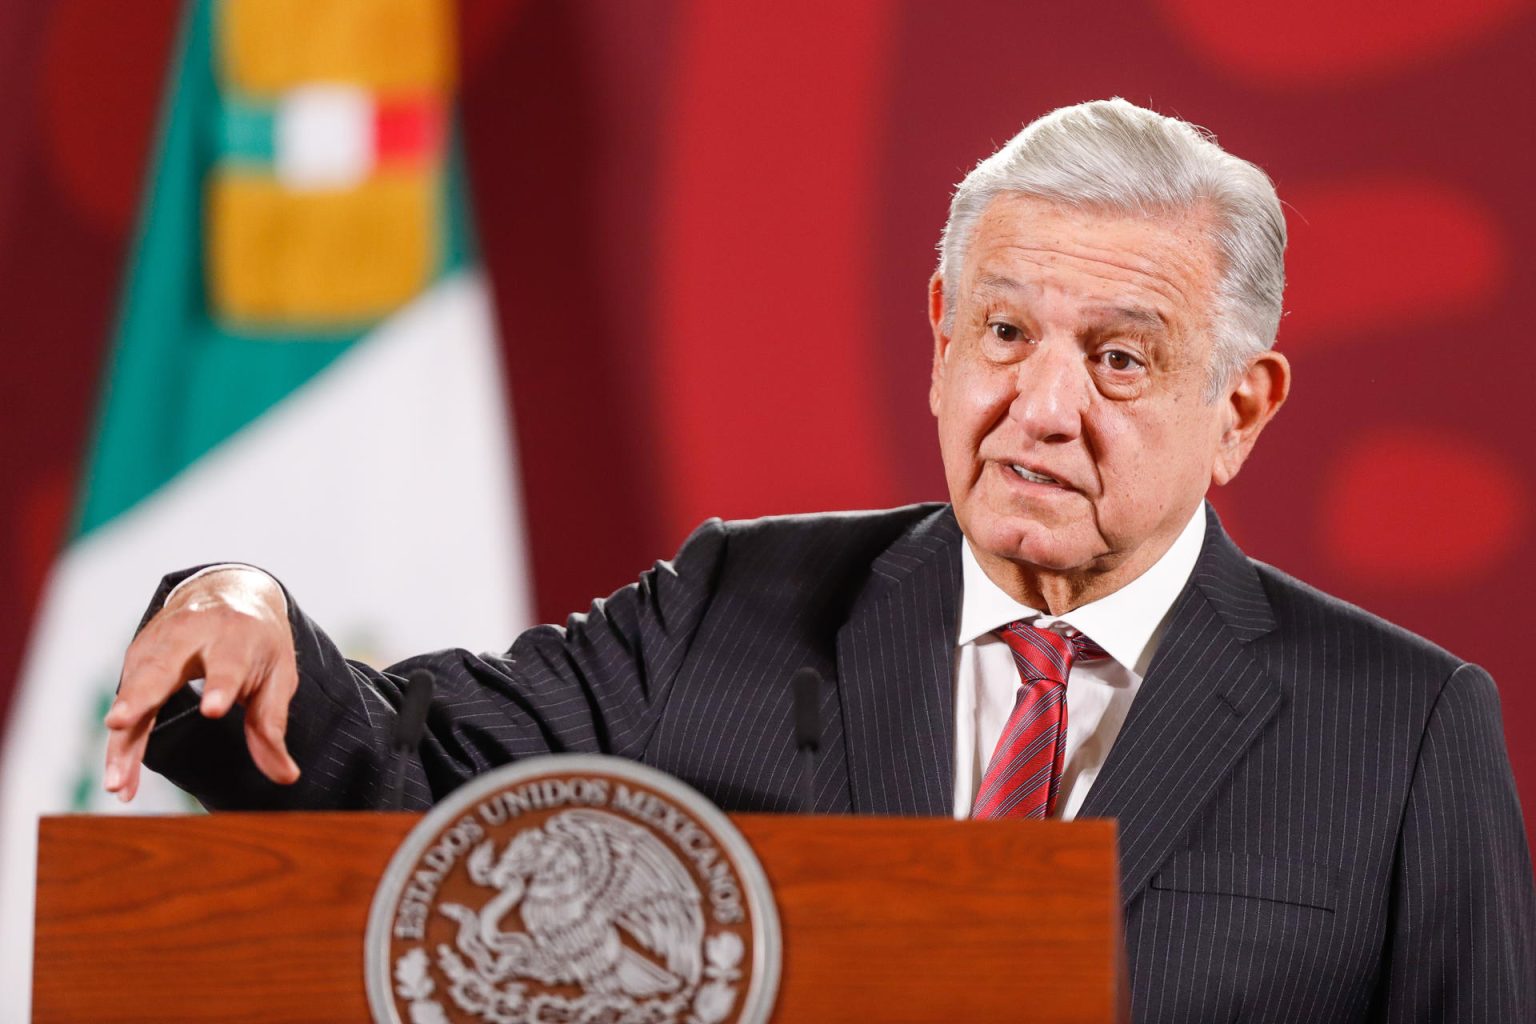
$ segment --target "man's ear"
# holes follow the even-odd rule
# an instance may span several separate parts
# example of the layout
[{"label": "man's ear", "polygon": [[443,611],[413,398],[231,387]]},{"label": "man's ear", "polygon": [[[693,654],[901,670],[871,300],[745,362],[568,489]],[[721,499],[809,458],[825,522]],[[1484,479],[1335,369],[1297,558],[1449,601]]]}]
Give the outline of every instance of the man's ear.
[{"label": "man's ear", "polygon": [[943,328],[945,298],[942,276],[936,271],[929,281],[929,316],[934,342],[934,349],[929,396],[931,413],[938,415],[941,392],[943,365],[950,341]]},{"label": "man's ear", "polygon": [[1224,430],[1219,440],[1212,472],[1212,482],[1222,486],[1235,477],[1252,450],[1261,432],[1285,402],[1290,389],[1291,373],[1288,360],[1279,352],[1267,351],[1257,357],[1221,400],[1226,403]]}]

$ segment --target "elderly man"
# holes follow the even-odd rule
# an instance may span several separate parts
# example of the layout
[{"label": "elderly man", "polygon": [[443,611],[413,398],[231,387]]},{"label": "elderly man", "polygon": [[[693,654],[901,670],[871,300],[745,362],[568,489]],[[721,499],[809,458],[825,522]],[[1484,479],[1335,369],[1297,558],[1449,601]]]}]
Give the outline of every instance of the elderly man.
[{"label": "elderly man", "polygon": [[167,577],[125,662],[120,698],[109,714],[108,788],[131,798],[143,757],[213,807],[366,807],[384,799],[390,735],[405,673],[425,666],[438,680],[429,733],[409,772],[408,798],[422,807],[489,766],[549,750],[620,753],[676,774],[728,809],[792,809],[796,789],[788,676],[809,665],[828,678],[815,810],[836,813],[1117,818],[1135,1017],[1146,1021],[1536,1020],[1536,901],[1525,834],[1502,739],[1495,685],[1482,669],[1242,555],[1202,498],[1235,475],[1289,391],[1289,366],[1271,347],[1281,310],[1285,221],[1269,179],[1186,124],[1115,100],[1059,110],[1032,124],[965,178],[955,195],[928,301],[935,346],[930,390],[951,504],[701,525],[676,557],[561,627],[531,629],[502,656],[440,651],[380,672],[349,662],[267,575],[228,565]]}]

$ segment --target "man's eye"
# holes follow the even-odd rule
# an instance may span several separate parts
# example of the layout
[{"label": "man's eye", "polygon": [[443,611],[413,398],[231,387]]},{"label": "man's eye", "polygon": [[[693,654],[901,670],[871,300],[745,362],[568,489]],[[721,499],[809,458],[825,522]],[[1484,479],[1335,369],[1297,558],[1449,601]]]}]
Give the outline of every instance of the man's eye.
[{"label": "man's eye", "polygon": [[1119,371],[1129,370],[1140,366],[1139,361],[1129,354],[1119,350],[1111,350],[1102,354],[1100,358],[1105,366],[1112,370]]},{"label": "man's eye", "polygon": [[1014,325],[1004,322],[995,322],[987,325],[995,337],[1004,342],[1013,342],[1019,340],[1021,336],[1021,330]]}]

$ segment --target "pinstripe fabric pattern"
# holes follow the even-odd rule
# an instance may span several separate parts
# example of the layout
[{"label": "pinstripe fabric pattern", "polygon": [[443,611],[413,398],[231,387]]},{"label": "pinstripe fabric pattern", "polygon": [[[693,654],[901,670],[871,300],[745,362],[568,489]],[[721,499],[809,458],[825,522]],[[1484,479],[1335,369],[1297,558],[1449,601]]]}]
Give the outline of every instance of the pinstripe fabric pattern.
[{"label": "pinstripe fabric pattern", "polygon": [[[1536,915],[1530,858],[1501,732],[1496,688],[1483,670],[1241,555],[1211,515],[1204,548],[1128,717],[1080,814],[1117,817],[1135,1020],[1153,1022],[1536,1021]],[[422,807],[489,765],[548,750],[605,751],[637,758],[680,776],[728,810],[792,810],[797,786],[789,675],[806,664],[828,677],[816,811],[947,816],[951,804],[952,666],[960,587],[959,530],[947,507],[914,505],[900,510],[703,524],[676,556],[564,626],[531,629],[501,656],[439,651],[380,672],[349,663],[289,599],[303,682],[291,711],[290,746],[305,774],[291,789],[266,784],[248,762],[237,712],[215,723],[201,719],[189,694],[173,698],[151,740],[150,762],[213,807],[367,807],[383,801],[387,741],[405,672],[424,665],[438,678],[426,744],[408,773],[408,802]],[[185,573],[166,578],[153,606]]]}]

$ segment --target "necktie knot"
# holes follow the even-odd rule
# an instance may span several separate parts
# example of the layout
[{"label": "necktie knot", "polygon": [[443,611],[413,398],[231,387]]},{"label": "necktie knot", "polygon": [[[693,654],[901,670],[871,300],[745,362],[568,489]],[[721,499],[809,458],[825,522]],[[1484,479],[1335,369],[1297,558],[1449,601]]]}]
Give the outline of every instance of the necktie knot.
[{"label": "necktie knot", "polygon": [[1045,680],[1064,685],[1074,662],[1097,660],[1107,657],[1107,653],[1083,633],[1076,632],[1070,638],[1053,630],[1043,629],[1019,619],[999,629],[997,633],[1011,649],[1023,681]]}]

